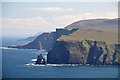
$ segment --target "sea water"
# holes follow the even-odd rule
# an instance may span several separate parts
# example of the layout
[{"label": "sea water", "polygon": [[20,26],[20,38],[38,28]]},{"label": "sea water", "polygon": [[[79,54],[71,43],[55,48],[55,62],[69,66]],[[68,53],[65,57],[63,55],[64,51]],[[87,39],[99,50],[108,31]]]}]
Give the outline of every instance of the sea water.
[{"label": "sea water", "polygon": [[35,65],[34,62],[36,61],[38,54],[39,56],[38,50],[26,49],[17,49],[7,48],[7,46],[16,44],[17,43],[27,43],[25,42],[16,41],[16,39],[15,38],[11,38],[7,39],[5,37],[2,42],[2,48],[1,46],[0,50],[2,50],[2,77],[5,78],[117,78],[118,76],[118,67],[116,66],[68,66],[52,65],[51,64],[45,65]]}]

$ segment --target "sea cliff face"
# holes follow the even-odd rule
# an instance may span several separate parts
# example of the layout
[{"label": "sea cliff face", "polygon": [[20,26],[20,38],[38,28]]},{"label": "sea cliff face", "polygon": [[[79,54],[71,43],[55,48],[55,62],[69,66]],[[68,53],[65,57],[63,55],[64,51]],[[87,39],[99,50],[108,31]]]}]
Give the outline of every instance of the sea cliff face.
[{"label": "sea cliff face", "polygon": [[118,61],[118,55],[120,55],[118,51],[119,50],[118,47],[119,45],[106,44],[106,42],[97,41],[89,40],[84,40],[80,41],[56,41],[55,46],[54,44],[53,49],[48,52],[48,56],[46,57],[48,57],[47,62],[51,64],[90,64],[97,65],[102,64],[100,65],[113,64],[119,64]]}]

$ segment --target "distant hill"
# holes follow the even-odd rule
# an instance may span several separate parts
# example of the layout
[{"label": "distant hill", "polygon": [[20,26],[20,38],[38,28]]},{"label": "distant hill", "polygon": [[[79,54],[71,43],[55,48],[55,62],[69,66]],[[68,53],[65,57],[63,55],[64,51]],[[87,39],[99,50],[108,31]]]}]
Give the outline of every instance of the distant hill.
[{"label": "distant hill", "polygon": [[16,41],[32,41],[38,36],[31,36],[29,37],[28,37],[24,39],[19,39]]},{"label": "distant hill", "polygon": [[37,33],[33,36],[28,37],[24,39],[19,39],[16,41],[33,41],[37,36],[42,34],[42,32],[39,32]]},{"label": "distant hill", "polygon": [[73,29],[69,30],[65,29],[56,29],[56,31],[54,32],[49,33],[47,32],[48,33],[43,33],[40,35],[39,35],[32,41],[27,44],[21,45],[15,45],[9,46],[7,47],[13,48],[26,49],[40,49],[40,45],[39,42],[41,42],[41,45],[42,49],[47,50],[45,51],[50,51],[48,50],[52,49],[53,46],[57,39],[61,37],[63,35],[68,35],[78,30],[79,29]]}]

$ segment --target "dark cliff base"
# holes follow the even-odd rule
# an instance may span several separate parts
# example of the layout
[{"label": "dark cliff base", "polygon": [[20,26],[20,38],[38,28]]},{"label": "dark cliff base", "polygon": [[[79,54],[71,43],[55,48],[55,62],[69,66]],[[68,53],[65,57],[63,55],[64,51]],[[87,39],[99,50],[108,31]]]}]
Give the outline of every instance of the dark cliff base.
[{"label": "dark cliff base", "polygon": [[69,63],[69,59],[70,55],[69,52],[65,46],[67,45],[67,43],[60,41],[62,42],[57,42],[54,46],[52,50],[50,51],[49,52],[47,56],[48,56],[47,59],[47,63],[54,64],[65,64]]}]

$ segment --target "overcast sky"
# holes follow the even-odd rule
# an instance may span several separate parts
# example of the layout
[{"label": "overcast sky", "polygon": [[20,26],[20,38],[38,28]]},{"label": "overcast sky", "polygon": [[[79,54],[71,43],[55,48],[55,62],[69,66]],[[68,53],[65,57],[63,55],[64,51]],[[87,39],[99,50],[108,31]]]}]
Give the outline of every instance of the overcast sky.
[{"label": "overcast sky", "polygon": [[[46,32],[55,31],[55,28],[62,28],[76,21],[80,20],[89,19],[104,18],[108,18],[112,19],[113,18],[117,18],[118,12],[118,3],[116,2],[78,2],[74,3],[62,2],[56,3],[58,2],[45,2],[47,3],[41,2],[18,2],[4,2],[6,3],[2,3],[2,12],[3,14],[1,18],[2,18],[3,22],[3,30],[2,28],[3,34],[3,36],[10,36],[10,35],[14,36],[19,35],[23,35],[30,36],[35,34],[38,32]],[[2,21],[0,21],[1,24],[2,22]]]}]

